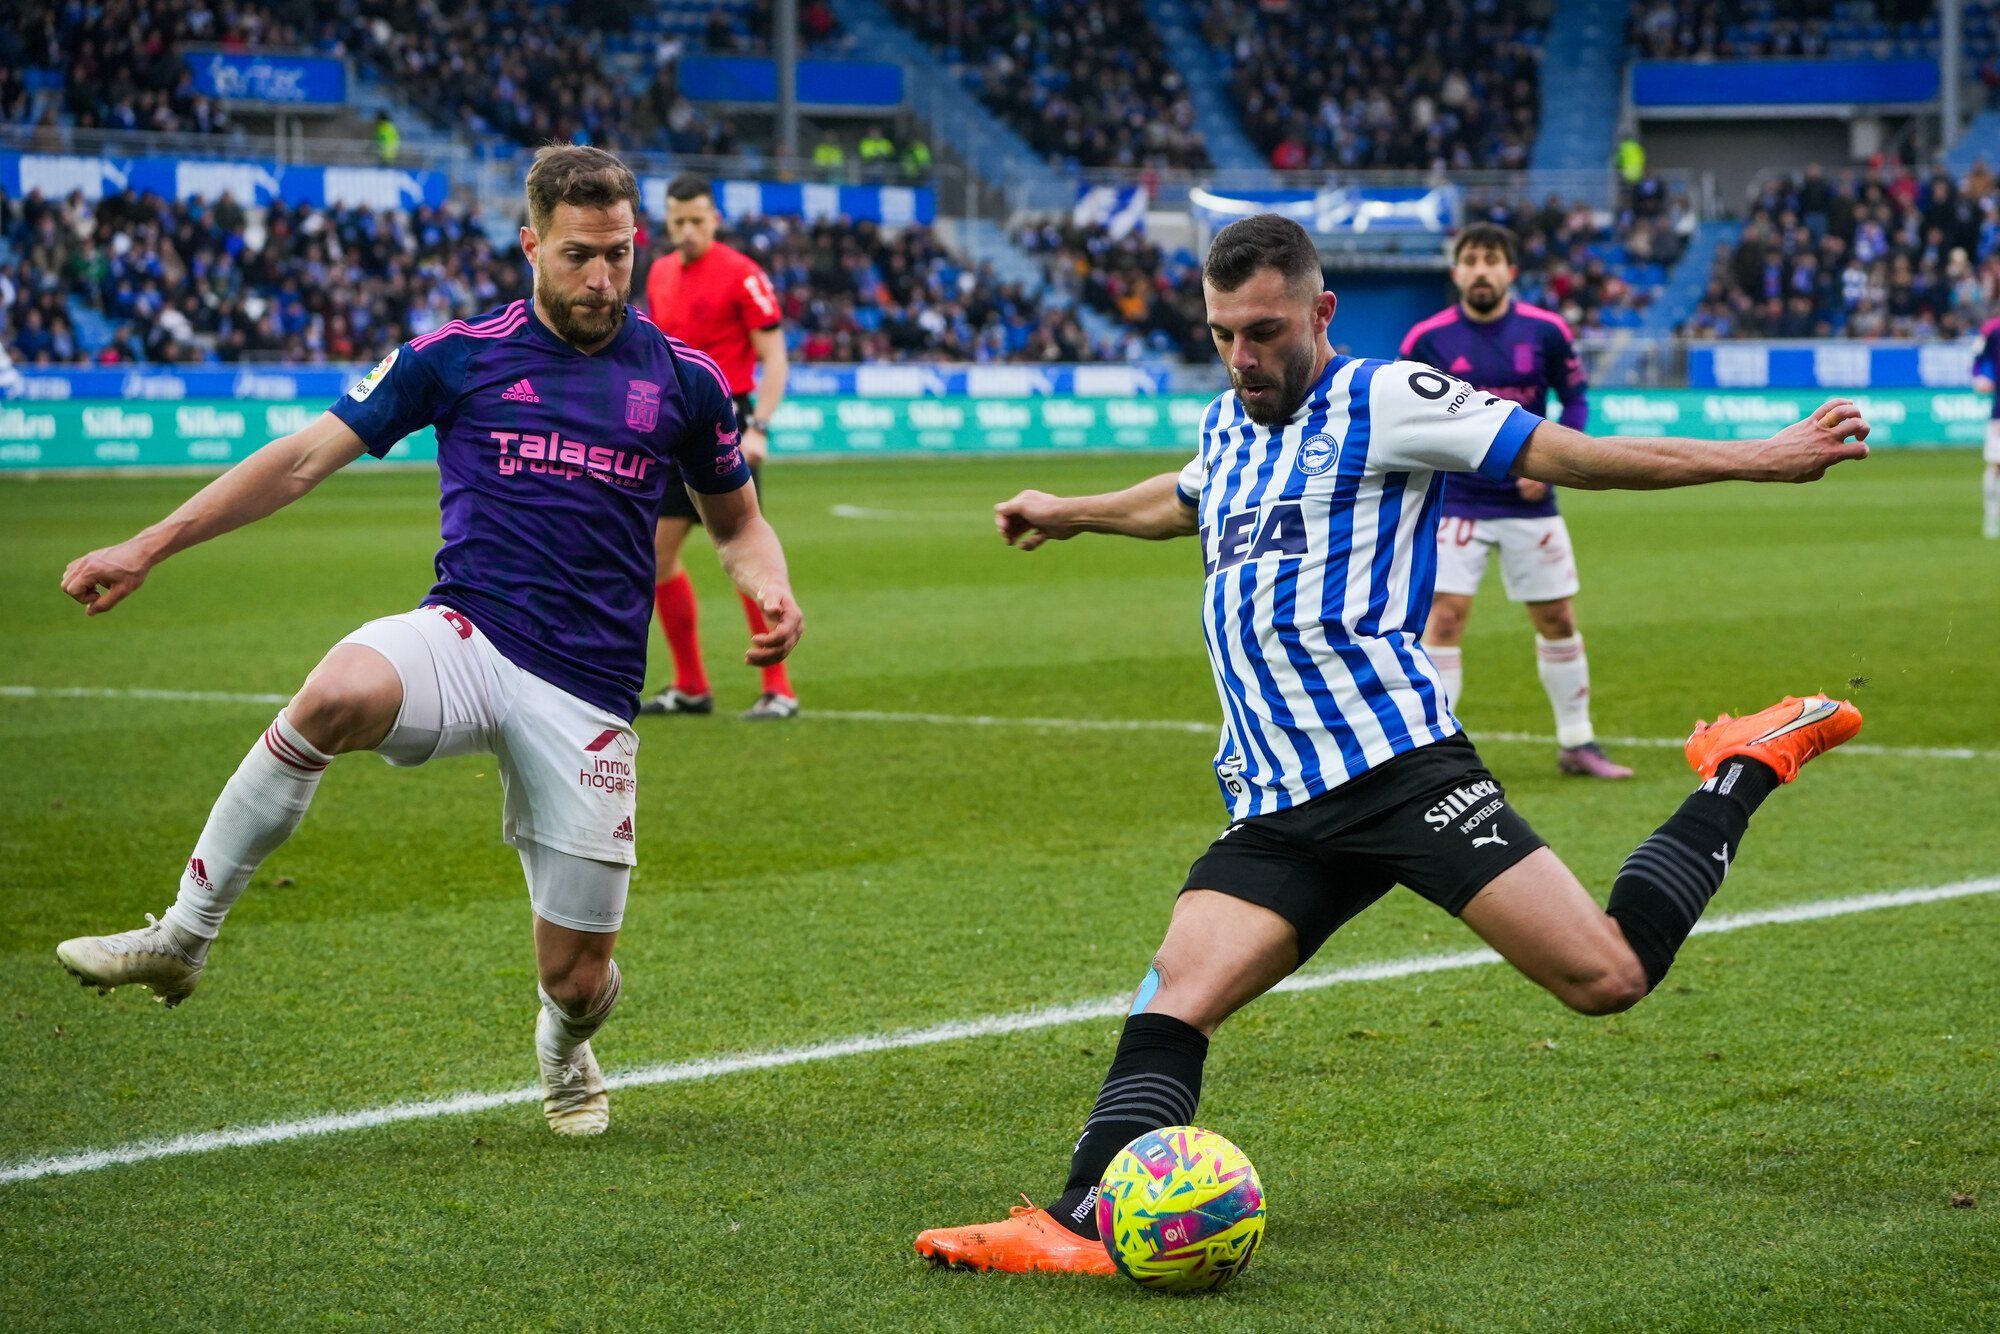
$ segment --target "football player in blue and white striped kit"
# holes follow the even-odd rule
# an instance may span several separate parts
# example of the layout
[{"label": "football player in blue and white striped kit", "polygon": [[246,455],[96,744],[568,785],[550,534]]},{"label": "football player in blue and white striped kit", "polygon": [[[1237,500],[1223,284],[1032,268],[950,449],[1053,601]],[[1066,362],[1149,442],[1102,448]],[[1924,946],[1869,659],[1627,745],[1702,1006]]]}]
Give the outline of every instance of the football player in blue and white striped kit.
[{"label": "football player in blue and white striped kit", "polygon": [[1065,1190],[1051,1209],[1019,1208],[1005,1222],[923,1232],[916,1250],[935,1261],[987,1269],[1113,1272],[1097,1236],[1096,1186],[1113,1155],[1142,1133],[1194,1120],[1209,1037],[1226,1017],[1297,969],[1342,924],[1401,883],[1460,918],[1521,972],[1585,1015],[1624,1011],[1656,987],[1726,873],[1756,806],[1811,758],[1856,734],[1862,720],[1850,704],[1814,696],[1697,727],[1686,751],[1703,784],[1624,863],[1603,909],[1514,809],[1453,716],[1437,671],[1419,642],[1432,600],[1442,473],[1458,471],[1586,489],[1651,489],[1725,480],[1812,481],[1840,460],[1865,457],[1868,426],[1853,403],[1840,399],[1763,442],[1589,437],[1420,363],[1337,357],[1327,338],[1335,308],[1310,237],[1294,221],[1262,214],[1218,233],[1203,268],[1208,323],[1233,385],[1205,413],[1198,454],[1184,468],[1111,495],[1065,498],[1028,490],[995,507],[1003,538],[1025,549],[1091,531],[1154,539],[1198,535],[1206,577],[1200,611],[1224,717],[1215,767],[1232,822],[1190,869],[1162,945],[1138,990],[1110,1071],[1074,1150]]}]

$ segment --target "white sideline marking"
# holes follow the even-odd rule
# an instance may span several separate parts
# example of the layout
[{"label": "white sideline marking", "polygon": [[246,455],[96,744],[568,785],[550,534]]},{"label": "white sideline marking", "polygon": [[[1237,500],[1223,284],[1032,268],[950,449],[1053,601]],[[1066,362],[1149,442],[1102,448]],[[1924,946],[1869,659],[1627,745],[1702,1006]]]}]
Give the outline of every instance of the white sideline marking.
[{"label": "white sideline marking", "polygon": [[847,504],[836,504],[828,508],[832,517],[854,520],[902,522],[942,522],[966,526],[982,532],[977,526],[983,518],[990,520],[989,516],[971,512],[909,511],[866,507]]},{"label": "white sideline marking", "polygon": [[[200,1133],[13,1162],[0,1167],[0,1184],[95,1171],[108,1167],[259,1145],[482,1111],[540,1099],[538,1086],[498,1092],[458,1094],[450,1097]],[[925,1028],[859,1035],[799,1046],[648,1066],[608,1076],[607,1083],[613,1089],[673,1084],[969,1039],[1011,1034],[1118,1016],[1128,1010],[1129,994],[950,1022]],[[2000,892],[2000,875],[1948,884],[1813,901],[1766,910],[1703,919],[1695,928],[1696,934],[1714,934],[1765,925],[1793,923]],[[1476,949],[1374,962],[1291,976],[1273,990],[1291,993],[1489,965],[1501,961],[1491,950]]]},{"label": "white sideline marking", "polygon": [[[1216,736],[1220,723],[1183,720],[1131,720],[883,711],[810,709],[803,717],[833,721],[1117,732],[1161,731]],[[286,694],[164,690],[139,688],[0,686],[0,699],[86,699],[282,705],[292,697]],[[1898,746],[1850,741],[1838,749],[1841,754],[1906,758],[1971,760],[2000,759],[2000,748]],[[1471,734],[1475,743],[1554,745],[1553,735],[1510,731],[1479,731]],[[1684,745],[1684,738],[1616,736],[1599,738],[1605,745],[1678,750]]]}]

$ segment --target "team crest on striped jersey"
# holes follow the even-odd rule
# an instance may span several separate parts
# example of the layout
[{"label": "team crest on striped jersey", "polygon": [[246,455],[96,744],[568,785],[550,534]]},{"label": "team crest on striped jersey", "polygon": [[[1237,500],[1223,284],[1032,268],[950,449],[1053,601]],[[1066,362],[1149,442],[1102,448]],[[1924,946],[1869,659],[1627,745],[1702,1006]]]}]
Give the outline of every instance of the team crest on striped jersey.
[{"label": "team crest on striped jersey", "polygon": [[1334,465],[1338,452],[1338,444],[1332,436],[1320,432],[1308,438],[1301,444],[1298,456],[1298,467],[1301,472],[1309,476],[1316,476],[1325,472]]}]

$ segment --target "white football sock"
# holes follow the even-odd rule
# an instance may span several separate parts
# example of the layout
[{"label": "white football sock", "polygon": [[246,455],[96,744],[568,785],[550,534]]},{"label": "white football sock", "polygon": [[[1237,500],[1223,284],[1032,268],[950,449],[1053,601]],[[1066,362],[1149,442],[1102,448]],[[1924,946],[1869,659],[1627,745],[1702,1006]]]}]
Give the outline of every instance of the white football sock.
[{"label": "white football sock", "polygon": [[1455,710],[1461,698],[1463,677],[1461,648],[1457,646],[1447,647],[1425,645],[1425,650],[1437,669],[1445,688],[1447,707]]},{"label": "white football sock", "polygon": [[1588,666],[1581,634],[1553,641],[1536,634],[1536,647],[1538,673],[1554,712],[1558,745],[1565,748],[1583,745],[1595,739],[1590,716],[1590,691]]},{"label": "white football sock", "polygon": [[289,837],[301,821],[325,768],[333,760],[301,736],[281,712],[240,764],[218,798],[185,869],[175,902],[162,919],[184,933],[209,940],[217,936],[225,917],[259,865]]},{"label": "white football sock", "polygon": [[1989,533],[2000,528],[2000,467],[1989,466],[1985,471],[1983,479],[1984,513],[1984,530]]},{"label": "white football sock", "polygon": [[536,1028],[537,1055],[557,1063],[567,1063],[577,1050],[599,1030],[620,996],[621,975],[615,962],[610,962],[608,977],[597,998],[582,1016],[572,1016],[555,1003],[546,991],[538,986],[541,1009]]}]

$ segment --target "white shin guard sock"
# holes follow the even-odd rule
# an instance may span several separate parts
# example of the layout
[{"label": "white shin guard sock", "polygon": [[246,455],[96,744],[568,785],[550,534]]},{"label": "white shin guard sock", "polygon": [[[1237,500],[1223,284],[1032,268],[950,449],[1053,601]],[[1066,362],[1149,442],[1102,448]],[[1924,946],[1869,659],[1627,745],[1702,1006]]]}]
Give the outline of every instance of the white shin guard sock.
[{"label": "white shin guard sock", "polygon": [[541,986],[537,988],[542,1008],[541,1020],[537,1025],[537,1044],[541,1057],[560,1063],[567,1062],[601,1027],[620,997],[622,976],[615,961],[607,964],[609,970],[607,979],[597,998],[582,1015],[573,1016],[556,1003]]},{"label": "white shin guard sock", "polygon": [[281,712],[246,756],[220,794],[183,873],[178,895],[162,919],[182,932],[210,940],[218,934],[225,917],[259,865],[289,837],[301,821],[325,769],[333,757],[321,752],[296,731]]},{"label": "white shin guard sock", "polygon": [[1565,748],[1583,745],[1595,739],[1590,715],[1590,689],[1588,665],[1581,634],[1554,640],[1544,638],[1538,634],[1536,640],[1538,674],[1551,704],[1555,719],[1558,745]]},{"label": "white shin guard sock", "polygon": [[1989,465],[1985,471],[1983,479],[1984,513],[1984,528],[1989,532],[2000,528],[2000,466]]},{"label": "white shin guard sock", "polygon": [[1463,679],[1462,652],[1460,646],[1446,647],[1425,645],[1425,651],[1437,669],[1446,691],[1448,708],[1456,709],[1461,700]]}]

